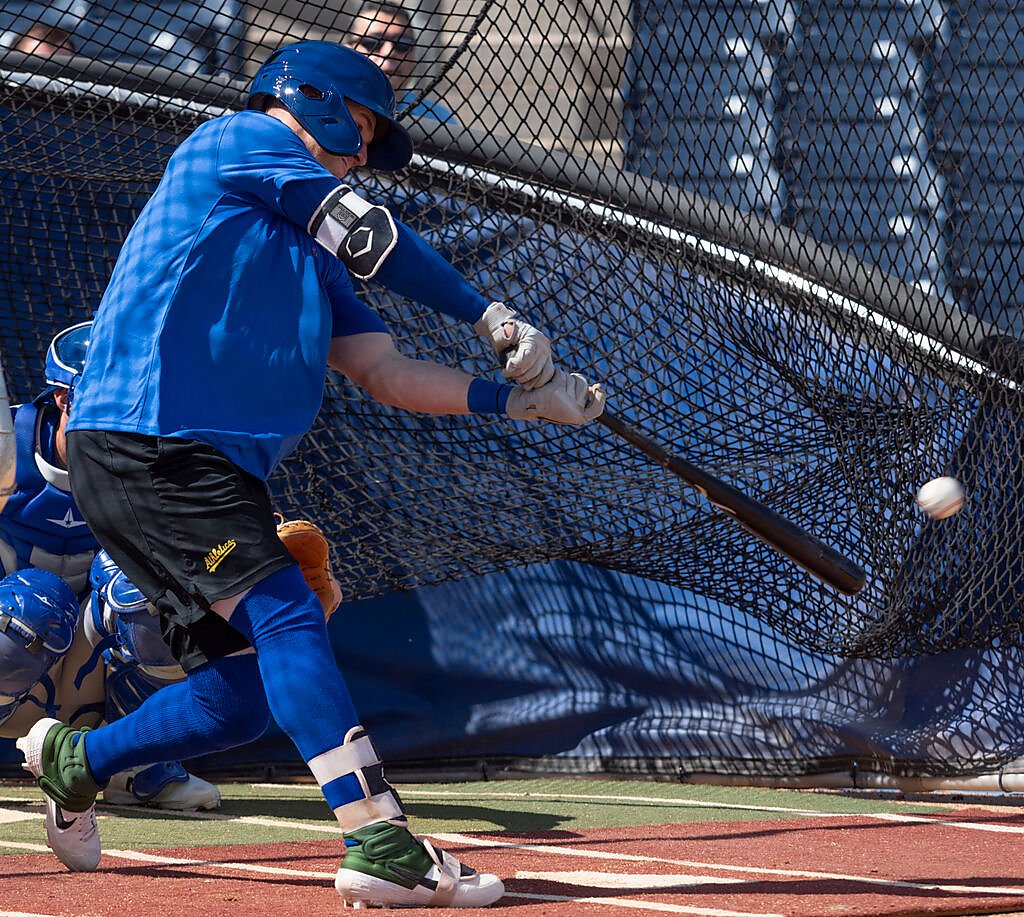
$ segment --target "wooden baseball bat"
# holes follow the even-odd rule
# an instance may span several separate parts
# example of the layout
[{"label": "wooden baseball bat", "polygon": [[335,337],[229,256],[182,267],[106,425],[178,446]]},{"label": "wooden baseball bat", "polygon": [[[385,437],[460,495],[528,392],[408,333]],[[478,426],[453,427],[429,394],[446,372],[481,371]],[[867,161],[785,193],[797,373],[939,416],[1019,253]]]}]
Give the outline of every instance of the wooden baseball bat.
[{"label": "wooden baseball bat", "polygon": [[856,595],[866,583],[866,573],[860,566],[766,506],[696,466],[669,452],[655,440],[642,433],[606,409],[597,419],[600,423],[671,473],[696,489],[715,506],[722,510],[763,542],[790,559],[829,586],[847,595]]}]

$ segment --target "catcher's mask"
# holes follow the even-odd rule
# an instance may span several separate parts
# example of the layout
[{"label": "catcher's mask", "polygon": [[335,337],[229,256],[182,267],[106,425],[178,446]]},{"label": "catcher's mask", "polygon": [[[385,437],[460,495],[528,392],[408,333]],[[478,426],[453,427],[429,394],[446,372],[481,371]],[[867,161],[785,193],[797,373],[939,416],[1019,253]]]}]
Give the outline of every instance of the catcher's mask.
[{"label": "catcher's mask", "polygon": [[55,574],[37,569],[27,569],[9,575],[0,581],[0,722],[9,717],[24,696],[69,649],[74,635],[79,612],[78,599],[68,583]]},{"label": "catcher's mask", "polygon": [[247,104],[247,109],[261,109],[267,96],[279,100],[323,148],[336,155],[357,155],[364,145],[361,134],[346,105],[346,100],[358,103],[373,112],[377,118],[376,135],[367,148],[367,167],[384,171],[395,171],[407,165],[412,155],[412,141],[405,129],[396,121],[396,100],[389,80],[375,63],[357,51],[332,42],[302,41],[279,49],[270,55],[253,78]]},{"label": "catcher's mask", "polygon": [[73,325],[59,332],[52,340],[47,351],[45,362],[45,379],[48,387],[33,400],[38,401],[59,388],[71,389],[83,369],[91,334],[92,320]]}]

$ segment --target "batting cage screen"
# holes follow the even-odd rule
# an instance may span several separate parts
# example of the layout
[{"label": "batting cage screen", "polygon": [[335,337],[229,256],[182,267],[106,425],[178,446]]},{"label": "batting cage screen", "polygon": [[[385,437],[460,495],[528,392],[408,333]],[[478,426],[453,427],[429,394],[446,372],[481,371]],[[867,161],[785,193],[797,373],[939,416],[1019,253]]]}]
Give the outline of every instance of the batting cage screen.
[{"label": "batting cage screen", "polygon": [[[608,762],[668,760],[696,770],[755,773],[821,769],[852,756],[903,773],[959,773],[1000,766],[1021,754],[1024,417],[1021,303],[1024,82],[1024,13],[1009,5],[938,2],[692,2],[600,0],[260,4],[57,0],[6,4],[0,14],[0,178],[4,194],[0,294],[3,359],[16,402],[41,388],[41,354],[57,329],[92,316],[123,240],[176,145],[201,122],[244,106],[247,80],[273,47],[307,38],[344,42],[383,56],[417,152],[410,167],[394,176],[359,175],[354,184],[425,237],[491,298],[507,301],[553,337],[559,364],[605,383],[610,411],[687,462],[761,503],[864,570],[867,584],[852,596],[831,587],[757,537],[687,483],[601,425],[571,428],[476,417],[435,418],[387,409],[332,374],[317,425],[271,482],[282,512],[314,518],[328,532],[345,597],[356,606],[416,589],[431,625],[461,633],[462,656],[433,663],[460,676],[530,682],[509,660],[531,658],[562,691],[550,718],[506,703],[487,728],[463,710],[431,738],[392,737],[399,755],[550,754]],[[388,321],[400,350],[497,379],[497,368],[470,329],[368,283],[357,290]],[[941,522],[924,517],[913,501],[919,486],[940,475],[959,478],[968,497],[963,511]],[[567,748],[543,738],[570,708],[579,713],[585,684],[604,698]],[[527,718],[537,728],[523,744],[468,740]],[[784,721],[789,738],[765,738]]]}]

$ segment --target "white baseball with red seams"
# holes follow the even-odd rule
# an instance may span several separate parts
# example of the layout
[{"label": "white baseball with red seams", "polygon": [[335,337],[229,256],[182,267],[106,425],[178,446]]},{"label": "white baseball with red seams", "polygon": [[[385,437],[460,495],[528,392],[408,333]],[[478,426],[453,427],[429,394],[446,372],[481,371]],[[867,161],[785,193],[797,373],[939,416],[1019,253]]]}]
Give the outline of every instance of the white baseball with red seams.
[{"label": "white baseball with red seams", "polygon": [[962,486],[956,478],[948,476],[942,476],[929,481],[919,489],[916,500],[917,505],[932,519],[945,519],[957,513],[964,506],[965,496]]}]

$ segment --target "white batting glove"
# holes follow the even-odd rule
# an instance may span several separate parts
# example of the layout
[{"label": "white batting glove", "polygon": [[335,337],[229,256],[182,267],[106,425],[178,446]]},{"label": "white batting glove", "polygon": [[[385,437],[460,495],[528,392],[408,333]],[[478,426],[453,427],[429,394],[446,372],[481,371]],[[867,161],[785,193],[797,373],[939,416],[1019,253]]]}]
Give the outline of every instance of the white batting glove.
[{"label": "white batting glove", "polygon": [[490,304],[482,316],[474,325],[477,334],[492,345],[503,366],[503,376],[528,390],[534,390],[550,381],[555,373],[549,339],[541,331],[517,317],[517,313],[499,301]]},{"label": "white batting glove", "polygon": [[604,410],[606,397],[600,383],[590,385],[581,374],[569,374],[554,369],[554,377],[546,384],[530,392],[520,385],[510,392],[506,406],[506,415],[512,419],[532,421],[541,420],[566,424],[581,425],[598,417]]}]

